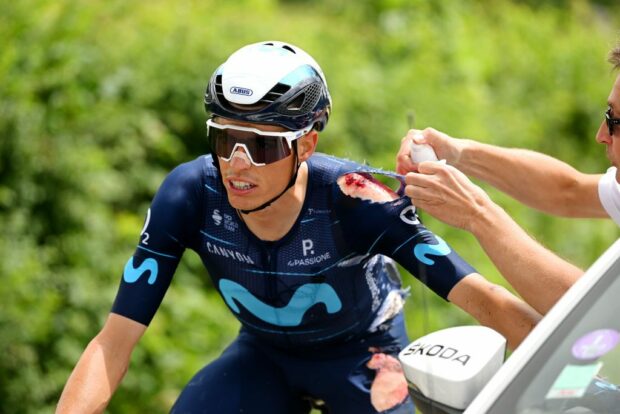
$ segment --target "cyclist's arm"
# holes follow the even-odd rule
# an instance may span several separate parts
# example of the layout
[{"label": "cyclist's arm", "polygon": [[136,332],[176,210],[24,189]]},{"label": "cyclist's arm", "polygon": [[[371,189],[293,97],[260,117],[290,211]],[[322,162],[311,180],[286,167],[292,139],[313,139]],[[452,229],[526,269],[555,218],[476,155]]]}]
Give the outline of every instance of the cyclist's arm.
[{"label": "cyclist's arm", "polygon": [[477,273],[473,273],[464,278],[454,286],[448,295],[448,299],[471,315],[483,325],[487,326],[497,331],[507,339],[508,347],[514,350],[529,333],[541,318],[541,315],[517,297],[501,286],[491,283]]},{"label": "cyclist's arm", "polygon": [[146,329],[146,326],[125,317],[111,313],[99,334],[89,343],[68,380],[61,396],[56,410],[56,414],[75,413],[99,413],[104,411],[113,394],[127,371],[132,351]]},{"label": "cyclist's arm", "polygon": [[196,221],[199,217],[198,210],[203,160],[199,159],[176,168],[166,179],[158,191],[151,205],[136,250],[126,263],[112,310],[102,330],[88,345],[67,383],[58,405],[58,413],[81,413],[102,412],[105,408],[128,368],[131,352],[155,314],[168,288],[192,231],[200,228]]},{"label": "cyclist's arm", "polygon": [[[535,310],[502,287],[492,284],[482,277],[449,246],[446,242],[423,226],[416,214],[413,206],[402,199],[390,200],[390,197],[380,198],[375,192],[372,203],[361,202],[356,206],[340,212],[341,224],[349,230],[350,242],[361,250],[370,240],[372,247],[369,253],[380,253],[390,256],[441,297],[453,302],[473,316],[481,323],[496,330],[506,337],[510,347],[514,349],[525,337],[541,317]],[[371,196],[368,183],[364,181],[363,185],[358,185],[366,196]],[[359,191],[355,190],[349,196],[362,198]],[[373,217],[373,220],[364,220],[364,216]],[[354,206],[353,202],[342,205]]]}]

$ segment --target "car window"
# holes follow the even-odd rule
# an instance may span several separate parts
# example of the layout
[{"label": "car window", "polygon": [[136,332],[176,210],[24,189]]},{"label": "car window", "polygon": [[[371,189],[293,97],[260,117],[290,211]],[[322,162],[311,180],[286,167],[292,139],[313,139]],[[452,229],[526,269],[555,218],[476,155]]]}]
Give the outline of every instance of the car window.
[{"label": "car window", "polygon": [[616,261],[573,309],[568,314],[507,387],[492,406],[489,412],[504,414],[514,412],[524,414],[563,413],[620,413],[620,363],[620,261]]}]

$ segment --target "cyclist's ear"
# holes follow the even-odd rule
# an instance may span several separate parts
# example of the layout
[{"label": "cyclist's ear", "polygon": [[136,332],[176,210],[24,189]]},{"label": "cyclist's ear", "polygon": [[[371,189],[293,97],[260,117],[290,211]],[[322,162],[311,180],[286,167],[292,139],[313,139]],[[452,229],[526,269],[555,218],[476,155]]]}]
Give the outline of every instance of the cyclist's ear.
[{"label": "cyclist's ear", "polygon": [[318,133],[316,130],[312,130],[303,137],[298,140],[298,157],[300,162],[306,161],[314,152],[316,148],[318,141]]}]

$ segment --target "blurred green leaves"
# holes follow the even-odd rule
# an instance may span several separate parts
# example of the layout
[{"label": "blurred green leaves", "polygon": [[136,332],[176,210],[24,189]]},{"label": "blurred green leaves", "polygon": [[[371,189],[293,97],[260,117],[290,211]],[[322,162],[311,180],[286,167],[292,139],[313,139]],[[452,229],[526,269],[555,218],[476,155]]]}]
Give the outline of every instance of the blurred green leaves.
[{"label": "blurred green leaves", "polygon": [[[246,43],[269,39],[285,40],[303,47],[319,61],[327,77],[334,102],[333,114],[318,149],[386,168],[393,168],[395,152],[408,127],[406,114],[416,112],[416,127],[432,126],[458,136],[467,136],[495,144],[527,147],[552,154],[588,172],[602,172],[608,165],[603,149],[593,141],[614,76],[605,60],[607,51],[616,41],[619,7],[612,1],[452,1],[393,0],[357,1],[249,0],[233,2],[157,0],[145,3],[120,1],[24,0],[0,3],[0,317],[0,413],[50,413],[80,352],[102,325],[113,300],[122,267],[133,250],[150,200],[166,173],[176,165],[205,152],[202,95],[210,75],[230,53]],[[217,355],[234,336],[239,326],[212,289],[198,257],[188,252],[156,318],[135,353],[129,373],[108,409],[114,413],[166,412],[192,374]],[[491,190],[491,195],[545,244],[581,266],[588,266],[618,235],[617,227],[605,221],[556,219],[530,210]],[[407,318],[412,338],[432,329],[472,322],[467,316],[432,296],[422,297],[420,285],[406,274],[405,283],[414,285]],[[425,221],[483,273],[499,283],[504,283],[471,236],[430,219]],[[421,304],[428,299],[431,315],[425,316]]]}]

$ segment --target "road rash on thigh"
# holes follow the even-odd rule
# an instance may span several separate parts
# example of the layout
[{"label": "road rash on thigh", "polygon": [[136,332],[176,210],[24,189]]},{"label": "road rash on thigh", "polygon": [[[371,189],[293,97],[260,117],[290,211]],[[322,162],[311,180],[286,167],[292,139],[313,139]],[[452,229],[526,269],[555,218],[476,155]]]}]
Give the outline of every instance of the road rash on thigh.
[{"label": "road rash on thigh", "polygon": [[374,353],[367,364],[367,367],[376,371],[375,377],[372,383],[370,392],[371,396],[371,402],[374,408],[380,412],[390,409],[403,402],[408,395],[407,383],[401,366],[397,359],[390,355],[380,352],[374,347],[369,350]]}]

